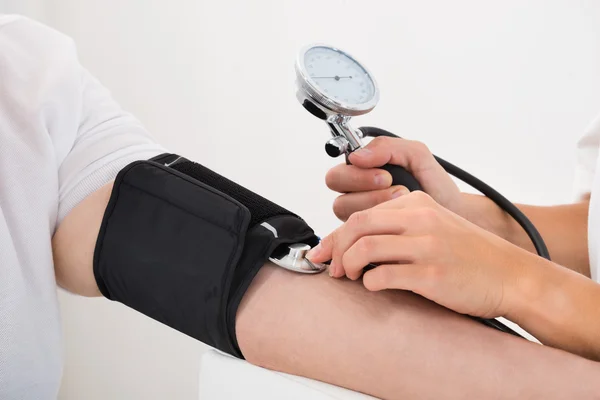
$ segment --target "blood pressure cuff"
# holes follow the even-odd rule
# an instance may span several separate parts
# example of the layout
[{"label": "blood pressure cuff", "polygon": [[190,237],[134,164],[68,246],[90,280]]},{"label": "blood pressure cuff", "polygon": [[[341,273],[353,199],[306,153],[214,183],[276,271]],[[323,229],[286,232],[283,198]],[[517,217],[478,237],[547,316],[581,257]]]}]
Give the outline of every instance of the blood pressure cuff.
[{"label": "blood pressure cuff", "polygon": [[239,358],[243,358],[235,334],[236,312],[244,294],[260,268],[274,252],[291,243],[305,243],[315,247],[319,240],[305,221],[293,213],[200,165],[176,155],[166,154],[147,161],[137,161],[130,164],[117,175],[108,205],[104,215],[94,253],[93,268],[96,281],[101,292],[108,299],[119,302],[208,345]]}]

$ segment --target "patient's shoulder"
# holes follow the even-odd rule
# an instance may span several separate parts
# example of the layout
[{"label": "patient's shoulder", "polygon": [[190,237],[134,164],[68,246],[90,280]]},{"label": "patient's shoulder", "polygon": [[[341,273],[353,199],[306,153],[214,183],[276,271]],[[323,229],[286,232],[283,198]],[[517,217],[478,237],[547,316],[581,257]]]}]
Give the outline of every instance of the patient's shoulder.
[{"label": "patient's shoulder", "polygon": [[0,56],[7,61],[19,62],[20,61],[34,59],[40,64],[51,62],[53,60],[59,60],[66,55],[73,58],[75,51],[75,47],[71,38],[55,29],[40,22],[24,16],[0,14]]},{"label": "patient's shoulder", "polygon": [[[0,74],[3,96],[10,95],[12,91],[17,99],[26,100],[30,105],[53,89],[65,80],[81,80],[77,73],[78,59],[74,41],[66,35],[48,26],[27,17],[10,15],[0,15]],[[76,86],[80,82],[74,82]]]},{"label": "patient's shoulder", "polygon": [[[0,114],[5,118],[13,119],[13,127],[32,123],[42,120],[47,124],[57,120],[58,110],[65,108],[75,115],[79,108],[79,99],[82,86],[82,74],[74,41],[64,34],[39,22],[26,17],[0,14]],[[23,133],[32,129],[22,128]],[[35,132],[42,132],[39,128]]]}]

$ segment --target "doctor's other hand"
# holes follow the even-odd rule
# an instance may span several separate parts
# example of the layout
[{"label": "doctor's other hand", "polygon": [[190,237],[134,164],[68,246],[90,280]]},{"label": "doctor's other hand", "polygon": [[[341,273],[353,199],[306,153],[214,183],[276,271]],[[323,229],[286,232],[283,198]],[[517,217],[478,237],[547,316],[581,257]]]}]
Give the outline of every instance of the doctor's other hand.
[{"label": "doctor's other hand", "polygon": [[376,205],[407,194],[408,190],[402,186],[392,186],[392,178],[388,171],[378,168],[386,164],[392,164],[402,166],[416,178],[423,188],[436,202],[462,216],[461,192],[458,187],[447,173],[435,159],[433,155],[423,143],[399,138],[379,137],[374,139],[363,148],[350,154],[349,160],[352,165],[341,164],[329,170],[326,176],[326,183],[329,188],[343,194],[335,200],[333,208],[336,215],[340,220],[345,221],[355,212],[368,209]]},{"label": "doctor's other hand", "polygon": [[[344,224],[322,240],[307,256],[312,262],[324,262],[331,259],[330,275],[337,278],[345,276],[355,281],[363,275],[363,285],[370,290],[399,289],[412,291],[459,313],[488,318],[504,316],[512,309],[524,288],[518,286],[530,282],[523,273],[525,266],[532,264],[534,255],[477,226],[440,205],[429,195],[418,191],[381,204],[370,209],[354,213]],[[372,262],[378,266],[363,274],[363,268]]]}]

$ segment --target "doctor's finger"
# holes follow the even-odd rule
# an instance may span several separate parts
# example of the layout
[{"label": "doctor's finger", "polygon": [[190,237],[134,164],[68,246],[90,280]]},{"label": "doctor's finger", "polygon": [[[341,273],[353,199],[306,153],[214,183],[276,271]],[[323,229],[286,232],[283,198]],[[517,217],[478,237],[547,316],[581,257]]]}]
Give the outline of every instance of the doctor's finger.
[{"label": "doctor's finger", "polygon": [[333,259],[334,263],[340,263],[342,255],[361,237],[371,235],[418,235],[427,234],[430,227],[426,224],[421,223],[421,218],[426,214],[418,209],[386,209],[378,210],[374,208],[369,210],[354,213],[345,223],[330,234],[322,239],[320,244],[308,253],[307,257],[314,262],[323,262]]},{"label": "doctor's finger", "polygon": [[379,210],[390,209],[419,208],[430,208],[433,210],[437,211],[440,206],[431,196],[424,192],[420,191],[416,191],[410,192],[402,196],[397,196],[389,201],[381,203],[373,208]]},{"label": "doctor's finger", "polygon": [[427,255],[429,245],[427,236],[376,235],[378,236],[366,236],[362,237],[351,246],[344,254],[342,258],[342,263],[345,274],[352,280],[356,280],[361,276],[363,268],[370,263],[397,263],[408,264],[420,261]]},{"label": "doctor's finger", "polygon": [[392,186],[391,188],[380,190],[365,191],[353,193],[344,194],[336,198],[333,205],[333,210],[336,216],[342,221],[346,221],[353,213],[371,208],[380,204],[404,195],[409,193],[408,189],[403,186]]},{"label": "doctor's finger", "polygon": [[330,189],[340,193],[377,190],[390,187],[392,183],[392,177],[389,172],[379,169],[363,169],[353,165],[340,164],[330,169],[325,176],[326,184]]},{"label": "doctor's finger", "polygon": [[374,168],[389,164],[399,165],[414,173],[420,170],[436,164],[435,158],[426,145],[421,142],[398,138],[382,137],[378,137],[374,139],[363,148],[352,153],[349,157],[351,163],[361,168]]},{"label": "doctor's finger", "polygon": [[431,266],[416,264],[386,264],[380,265],[364,274],[363,279],[363,284],[369,291],[378,291],[388,289],[393,289],[408,290],[423,295],[427,287],[435,284],[429,279],[436,274],[436,269]]}]

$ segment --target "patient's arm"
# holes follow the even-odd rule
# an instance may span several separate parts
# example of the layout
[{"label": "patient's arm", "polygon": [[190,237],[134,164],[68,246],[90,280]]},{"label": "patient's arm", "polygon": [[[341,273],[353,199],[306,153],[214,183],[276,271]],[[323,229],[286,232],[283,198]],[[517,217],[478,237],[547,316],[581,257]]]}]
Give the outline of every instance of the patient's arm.
[{"label": "patient's arm", "polygon": [[[592,393],[600,393],[599,365],[566,353],[527,342],[482,326],[412,294],[400,292],[368,292],[359,283],[331,279],[325,274],[310,276],[293,273],[268,265],[261,270],[245,296],[237,315],[237,335],[242,351],[250,362],[270,368],[317,379],[377,396],[389,398],[579,398],[590,398]],[[62,222],[53,239],[53,246],[57,279],[60,285],[73,292],[88,296],[100,296],[92,271],[92,259],[95,242],[112,187],[108,184],[84,200]]]},{"label": "patient's arm", "polygon": [[408,292],[393,291],[369,292],[359,282],[331,279],[325,274],[314,276],[301,275],[269,265],[262,269],[244,298],[237,316],[237,335],[243,353],[250,362],[267,368],[320,380],[385,398],[413,399],[468,398],[492,399],[499,398],[542,398],[546,399],[585,398],[600,398],[600,365],[565,352],[542,346],[486,327]]}]

